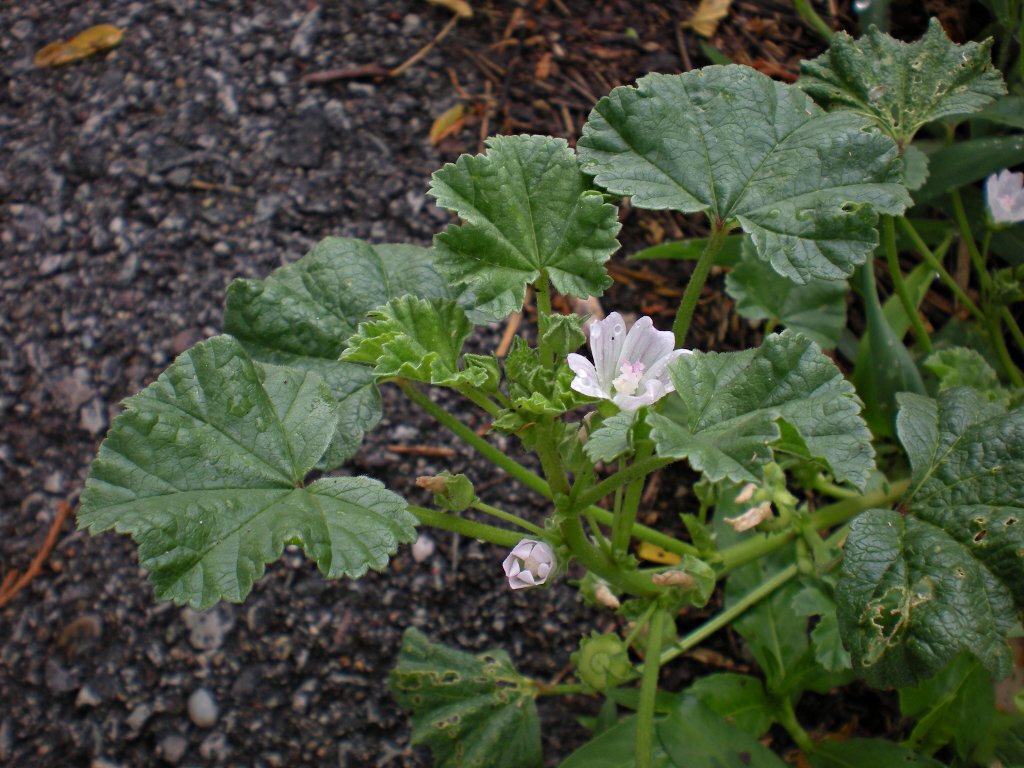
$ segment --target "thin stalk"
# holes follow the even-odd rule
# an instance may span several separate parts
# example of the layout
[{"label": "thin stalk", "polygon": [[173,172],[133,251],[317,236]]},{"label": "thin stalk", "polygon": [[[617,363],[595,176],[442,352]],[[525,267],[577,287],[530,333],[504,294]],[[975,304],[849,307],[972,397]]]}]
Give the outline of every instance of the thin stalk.
[{"label": "thin stalk", "polygon": [[468,388],[458,390],[460,393],[490,415],[495,417],[501,409],[484,394],[475,388],[467,387]]},{"label": "thin stalk", "polygon": [[[617,510],[612,528],[612,548],[615,555],[625,554],[629,544],[631,531],[637,516],[643,491],[648,475],[643,475],[630,481],[625,487],[625,495],[622,503]],[[649,443],[642,446],[633,463],[650,458],[654,446]]]},{"label": "thin stalk", "polygon": [[899,221],[905,233],[911,240],[915,248],[923,258],[930,268],[936,271],[941,279],[951,291],[960,303],[977,319],[983,319],[983,314],[979,308],[944,267],[934,253],[927,246],[911,222],[902,216]]},{"label": "thin stalk", "polygon": [[639,703],[637,711],[636,752],[635,768],[651,768],[653,763],[654,718],[656,699],[661,661],[661,649],[663,638],[665,620],[667,616],[666,611],[658,609],[651,618],[646,648],[644,669],[641,684]]},{"label": "thin stalk", "polygon": [[545,343],[541,331],[551,314],[551,295],[550,282],[546,272],[542,271],[536,282],[534,294],[538,317],[538,352],[541,362],[549,367],[554,365],[556,354]]},{"label": "thin stalk", "polygon": [[1024,377],[1013,361],[1006,344],[1002,331],[1002,317],[1000,313],[994,313],[987,323],[991,340],[1002,365],[1005,371],[1013,384],[1018,387],[1024,386]]},{"label": "thin stalk", "polygon": [[467,537],[481,540],[504,547],[514,547],[522,538],[522,533],[464,519],[444,512],[408,504],[408,509],[421,523],[441,529],[450,531]]},{"label": "thin stalk", "polygon": [[687,333],[703,286],[727,235],[727,228],[724,223],[715,221],[712,226],[712,231],[705,247],[699,258],[686,288],[672,329],[675,337],[675,347],[680,348],[684,347]]},{"label": "thin stalk", "polygon": [[624,644],[627,648],[631,646],[637,636],[643,629],[649,621],[655,610],[658,608],[657,603],[652,602],[650,606],[645,611],[637,621],[624,640]]},{"label": "thin stalk", "polygon": [[950,195],[953,206],[954,216],[961,234],[961,238],[967,248],[982,287],[987,290],[990,280],[984,258],[978,248],[968,221],[962,199],[959,190],[953,190]]},{"label": "thin stalk", "polygon": [[546,497],[551,499],[551,489],[544,480],[493,446],[434,402],[414,384],[406,380],[397,380],[395,382],[407,397],[432,416],[436,420],[473,448],[482,456],[493,463],[527,487]]},{"label": "thin stalk", "polygon": [[[887,507],[902,496],[910,486],[910,479],[905,479],[891,484],[888,491],[879,491],[855,498],[843,500],[819,509],[809,516],[805,527],[816,531],[831,528],[842,523],[863,511],[875,507]],[[751,538],[721,551],[722,567],[717,575],[719,579],[745,564],[761,558],[783,546],[794,538],[796,531],[792,529],[769,536]]]},{"label": "thin stalk", "polygon": [[588,689],[584,684],[565,684],[551,685],[535,680],[533,682],[537,690],[537,696],[544,696],[569,695],[590,693]]},{"label": "thin stalk", "polygon": [[809,0],[793,0],[793,4],[794,8],[804,21],[819,34],[824,38],[826,42],[830,41],[834,33],[832,29],[813,8]]},{"label": "thin stalk", "polygon": [[916,339],[925,355],[931,353],[932,347],[929,335],[912,300],[902,275],[899,263],[895,239],[895,226],[894,217],[886,215],[882,219],[882,240],[891,278],[900,301],[909,320]]},{"label": "thin stalk", "polygon": [[542,537],[545,535],[545,531],[538,526],[518,516],[478,500],[473,504],[473,508],[497,518],[513,524],[529,532]]},{"label": "thin stalk", "polygon": [[810,482],[810,489],[837,499],[847,499],[860,498],[861,494],[859,492],[839,486],[827,481],[820,475],[815,475]]},{"label": "thin stalk", "polygon": [[[412,383],[406,380],[395,380],[396,384],[410,399],[480,454],[527,487],[550,500],[552,496],[551,488],[543,478],[504,454],[434,402]],[[651,543],[676,554],[700,554],[695,547],[642,524],[634,524],[631,534],[637,539]],[[612,512],[592,504],[612,490],[608,490],[589,502],[588,510],[600,524],[611,527],[613,519]],[[658,460],[668,464],[670,460]],[[573,505],[577,508],[584,505]]]},{"label": "thin stalk", "polygon": [[565,543],[569,548],[574,558],[587,569],[619,589],[643,597],[652,597],[664,592],[661,588],[657,587],[650,581],[650,577],[638,571],[625,571],[612,562],[605,553],[595,546],[587,539],[578,514],[571,514],[562,519],[560,529]]},{"label": "thin stalk", "polygon": [[1010,331],[1019,349],[1024,353],[1024,334],[1015,319],[1010,312],[1008,308],[1004,306],[1001,310],[1000,315],[1002,319],[1006,324]]},{"label": "thin stalk", "polygon": [[593,504],[607,496],[617,489],[637,479],[644,478],[649,474],[673,462],[675,460],[658,457],[650,457],[645,459],[636,461],[628,467],[612,474],[587,491],[581,494],[574,505],[578,508]]},{"label": "thin stalk", "polygon": [[797,575],[798,569],[794,563],[761,584],[734,604],[717,615],[681,639],[671,647],[661,652],[660,663],[664,664],[696,647],[709,637],[730,624],[753,606],[770,595]]}]

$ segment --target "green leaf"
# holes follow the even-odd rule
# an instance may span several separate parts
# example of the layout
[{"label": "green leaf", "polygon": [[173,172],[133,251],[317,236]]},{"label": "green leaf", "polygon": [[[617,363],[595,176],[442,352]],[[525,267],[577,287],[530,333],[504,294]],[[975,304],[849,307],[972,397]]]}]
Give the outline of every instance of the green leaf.
[{"label": "green leaf", "polygon": [[636,411],[621,411],[603,420],[599,428],[589,435],[588,439],[583,448],[585,453],[592,462],[609,462],[632,450],[631,432],[635,421]]},{"label": "green leaf", "polygon": [[701,678],[686,690],[700,701],[700,703],[732,725],[756,738],[760,738],[776,720],[776,705],[768,696],[761,681],[751,676],[733,673],[716,673]]},{"label": "green leaf", "polygon": [[906,743],[911,748],[931,755],[947,744],[953,743],[959,758],[966,760],[987,737],[995,716],[995,700],[992,683],[988,674],[976,660],[967,654],[962,654],[936,676],[915,687],[901,689],[899,693],[901,713],[918,721]]},{"label": "green leaf", "polygon": [[1001,386],[996,373],[981,354],[975,350],[963,347],[953,347],[934,352],[925,359],[923,364],[938,380],[940,392],[959,386],[967,386],[982,392],[988,400],[1006,405],[1010,403],[1010,392]]},{"label": "green leaf", "polygon": [[100,448],[82,494],[79,524],[94,533],[110,529],[131,534],[139,545],[140,563],[150,571],[157,597],[204,608],[222,599],[242,601],[267,564],[279,558],[285,543],[300,542],[327,578],[360,577],[369,568],[382,569],[399,544],[415,539],[414,521],[402,499],[369,478],[323,478],[303,488],[302,481],[331,443],[338,417],[337,405],[322,379],[315,373],[271,366],[256,367],[236,339],[222,335],[199,344],[180,356],[154,383],[128,401]]},{"label": "green leaf", "polygon": [[225,331],[236,337],[254,360],[318,373],[330,388],[341,409],[334,440],[321,463],[323,470],[337,467],[356,452],[364,434],[376,424],[381,414],[380,397],[371,372],[363,366],[338,361],[345,343],[369,311],[387,302],[391,297],[412,294],[428,297],[447,297],[447,284],[434,270],[430,250],[407,245],[372,246],[362,240],[326,238],[297,262],[277,269],[264,280],[236,279],[228,288],[224,323]]},{"label": "green leaf", "polygon": [[810,756],[812,768],[879,768],[883,766],[898,766],[902,768],[945,768],[942,764],[928,757],[924,757],[897,743],[880,739],[855,738],[845,741],[822,741]]},{"label": "green leaf", "polygon": [[1006,92],[1002,77],[992,66],[990,55],[993,40],[956,46],[948,39],[938,19],[932,18],[924,37],[913,43],[901,42],[873,27],[857,41],[843,31],[832,37],[828,51],[814,60],[801,62],[802,74],[798,85],[820,101],[870,117],[902,146],[908,144],[920,127],[933,120],[974,112]]},{"label": "green leaf", "polygon": [[342,360],[374,365],[374,374],[379,377],[403,377],[437,385],[454,387],[486,383],[488,377],[484,370],[477,368],[459,369],[459,358],[463,344],[474,329],[463,310],[452,300],[442,299],[428,300],[405,296],[391,300],[385,305],[369,313],[367,321],[361,323],[341,356]]},{"label": "green leaf", "polygon": [[428,744],[439,768],[528,768],[542,765],[539,723],[535,702],[537,689],[531,680],[518,674],[505,651],[493,650],[475,655],[432,642],[416,628],[405,630],[399,663],[390,676],[389,686],[399,705],[412,713],[412,744]]},{"label": "green leaf", "polygon": [[799,285],[775,272],[769,265],[757,258],[749,238],[745,238],[739,262],[726,277],[726,293],[736,301],[736,311],[748,320],[771,320],[801,333],[826,349],[834,348],[846,323],[846,296],[850,288],[845,280],[824,280],[811,277],[805,285]]},{"label": "green leaf", "polygon": [[1017,133],[1012,135],[962,140],[929,154],[929,177],[920,189],[915,190],[913,197],[916,204],[929,203],[939,196],[973,183],[1001,170],[1024,162],[1024,134]]},{"label": "green leaf", "polygon": [[549,350],[559,357],[564,357],[568,354],[575,351],[586,342],[586,337],[582,330],[584,319],[581,315],[576,314],[566,315],[553,313],[539,315],[540,345]]},{"label": "green leaf", "polygon": [[891,139],[866,127],[865,119],[848,113],[825,114],[797,87],[776,82],[748,67],[712,66],[680,75],[651,74],[640,79],[635,87],[619,87],[598,102],[585,125],[577,148],[584,171],[594,175],[596,183],[617,195],[630,195],[635,207],[706,213],[711,220],[738,224],[752,237],[759,255],[779,273],[800,284],[813,277],[834,280],[845,278],[877,245],[876,211],[899,215],[911,201],[902,184],[902,162]]},{"label": "green leaf", "polygon": [[667,717],[656,723],[656,734],[672,765],[678,768],[784,768],[785,763],[759,742],[754,736],[730,724],[693,697],[688,696],[683,698],[678,708]]},{"label": "green leaf", "polygon": [[911,462],[913,489],[899,511],[870,510],[855,520],[845,547],[842,576],[837,587],[840,626],[855,666],[874,686],[906,686],[931,676],[962,651],[972,652],[993,676],[1006,676],[1013,665],[1006,639],[1024,599],[1024,456],[1024,409],[1008,412],[973,389],[959,388],[940,393],[938,401],[910,394],[901,395],[897,431]]},{"label": "green leaf", "polygon": [[[753,736],[729,723],[692,696],[684,696],[677,707],[667,716],[656,721],[652,768],[784,768],[785,764]],[[629,717],[586,744],[561,763],[560,768],[633,768],[635,764],[636,738],[636,717]]]},{"label": "green leaf", "polygon": [[498,136],[487,139],[488,152],[475,156],[464,155],[433,174],[430,191],[440,207],[456,212],[465,223],[453,226],[434,238],[439,267],[457,282],[467,284],[475,296],[479,308],[499,319],[522,307],[526,286],[547,273],[557,291],[581,297],[601,295],[611,283],[603,264],[619,246],[615,237],[620,228],[615,206],[605,203],[601,194],[591,189],[578,167],[574,154],[564,140],[538,136]]},{"label": "green leaf", "polygon": [[915,191],[921,188],[927,180],[929,175],[929,158],[924,152],[914,145],[910,145],[905,148],[903,159],[905,183],[908,190]]},{"label": "green leaf", "polygon": [[844,647],[839,629],[836,605],[833,598],[817,587],[809,586],[796,594],[793,601],[793,608],[799,615],[820,617],[811,633],[811,641],[815,660],[821,667],[830,672],[842,672],[852,668],[849,652]]},{"label": "green leaf", "polygon": [[827,463],[837,480],[863,487],[874,464],[869,433],[859,414],[860,404],[834,363],[812,341],[790,331],[768,336],[760,348],[728,353],[696,353],[678,358],[669,367],[676,393],[669,396],[661,414],[648,414],[659,456],[686,459],[710,480],[758,481],[761,468],[773,458],[772,444],[782,438],[781,421],[803,440],[808,456]]},{"label": "green leaf", "polygon": [[1009,94],[998,99],[981,110],[970,115],[971,119],[981,120],[1024,130],[1024,97]]}]

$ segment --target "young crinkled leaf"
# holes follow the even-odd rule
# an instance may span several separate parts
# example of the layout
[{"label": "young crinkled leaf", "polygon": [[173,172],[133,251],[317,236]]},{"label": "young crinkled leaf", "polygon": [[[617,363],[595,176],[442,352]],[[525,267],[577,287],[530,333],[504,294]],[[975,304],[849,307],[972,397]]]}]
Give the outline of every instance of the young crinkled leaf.
[{"label": "young crinkled leaf", "polygon": [[806,336],[824,348],[830,349],[835,347],[846,324],[846,298],[850,285],[844,280],[826,280],[811,278],[802,286],[778,274],[765,262],[757,258],[749,238],[745,238],[739,262],[726,277],[726,291],[736,302],[736,309],[742,317],[753,320],[771,319]]},{"label": "young crinkled leaf", "polygon": [[612,283],[603,265],[618,247],[616,235],[620,227],[615,206],[605,203],[601,194],[592,190],[577,164],[575,156],[564,140],[538,136],[498,136],[487,139],[487,153],[475,156],[464,155],[433,174],[430,192],[440,206],[456,213],[465,223],[451,226],[433,239],[439,265],[455,282],[467,284],[475,297],[478,311],[499,319],[522,307],[526,286],[545,273],[559,292],[584,298],[590,295],[599,296]]},{"label": "young crinkled leaf", "polygon": [[315,372],[325,380],[340,405],[340,415],[334,441],[321,462],[321,468],[330,469],[340,465],[357,450],[364,433],[374,426],[381,416],[380,397],[370,368],[338,360],[347,340],[370,311],[394,297],[410,294],[427,298],[449,297],[447,284],[434,269],[430,250],[409,245],[372,245],[359,240],[333,237],[324,239],[299,261],[278,269],[263,280],[236,279],[228,288],[224,323],[225,331],[236,337],[254,360]]},{"label": "young crinkled leaf", "polygon": [[661,413],[647,415],[659,456],[685,459],[713,483],[726,478],[736,482],[759,481],[761,468],[773,458],[773,444],[784,436],[779,422],[786,424],[787,449],[800,442],[807,457],[824,462],[838,480],[863,488],[874,465],[870,434],[860,415],[860,402],[833,362],[811,340],[790,331],[768,336],[760,348],[728,353],[703,353],[681,356],[668,367],[676,393],[667,397]]},{"label": "young crinkled leaf", "polygon": [[834,35],[827,51],[816,59],[802,62],[802,73],[798,85],[818,100],[870,117],[902,146],[907,145],[921,126],[936,119],[972,113],[1007,92],[1002,77],[990,61],[991,38],[981,43],[953,44],[946,35],[939,21],[933,17],[924,36],[914,43],[901,42],[873,27],[857,41],[843,31]]},{"label": "young crinkled leaf", "polygon": [[200,343],[181,355],[153,384],[125,402],[125,412],[116,419],[93,464],[82,495],[78,523],[93,533],[111,529],[131,534],[138,543],[140,563],[150,571],[157,597],[204,608],[220,600],[242,601],[267,564],[279,558],[286,543],[300,543],[327,578],[359,577],[369,568],[382,569],[399,544],[415,539],[414,521],[401,498],[367,477],[322,478],[304,487],[303,480],[333,440],[339,409],[327,386],[317,373],[271,366],[256,367],[235,338],[222,336]]},{"label": "young crinkled leaf", "polygon": [[906,393],[900,396],[897,431],[911,461],[913,487],[900,512],[874,509],[856,518],[845,546],[842,573],[836,592],[840,628],[856,670],[878,687],[904,687],[931,676],[962,651],[972,652],[993,676],[1004,677],[1012,667],[1012,655],[1004,637],[1024,604],[1024,421],[1024,410],[1007,411],[971,388],[954,388],[941,393],[938,401]]},{"label": "young crinkled leaf", "polygon": [[372,372],[379,377],[399,376],[437,385],[457,387],[461,384],[482,385],[488,376],[482,367],[459,368],[459,358],[463,345],[473,328],[465,313],[454,301],[442,299],[427,300],[406,296],[395,299],[378,309],[370,312],[367,321],[360,324],[341,356],[342,360],[375,366]]},{"label": "young crinkled leaf", "polygon": [[648,74],[635,87],[619,87],[597,103],[585,126],[577,148],[584,171],[595,176],[595,182],[615,194],[630,195],[635,207],[706,213],[711,220],[741,226],[753,239],[758,255],[782,275],[802,285],[812,278],[836,280],[847,277],[877,246],[876,211],[898,216],[911,202],[902,182],[902,163],[892,139],[868,128],[869,120],[848,112],[825,114],[797,87],[778,83],[750,68],[734,65],[708,67],[680,75]]},{"label": "young crinkled leaf", "polygon": [[517,673],[505,651],[494,650],[475,655],[432,642],[416,628],[405,630],[399,663],[390,675],[390,688],[399,705],[412,713],[411,743],[429,745],[438,768],[533,768],[542,764],[539,721],[535,703],[537,689],[531,680]]}]

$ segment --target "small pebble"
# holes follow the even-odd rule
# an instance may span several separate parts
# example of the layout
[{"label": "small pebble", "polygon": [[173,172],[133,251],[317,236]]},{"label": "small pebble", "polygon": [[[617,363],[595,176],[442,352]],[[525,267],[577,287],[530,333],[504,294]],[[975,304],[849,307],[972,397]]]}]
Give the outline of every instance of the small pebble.
[{"label": "small pebble", "polygon": [[218,706],[212,693],[207,688],[199,688],[190,695],[187,705],[189,717],[196,726],[203,728],[211,728],[218,720]]},{"label": "small pebble", "polygon": [[188,747],[188,742],[186,738],[180,734],[174,733],[164,736],[161,740],[158,747],[158,754],[164,762],[174,765],[180,762]]},{"label": "small pebble", "polygon": [[415,561],[419,563],[431,557],[435,550],[435,544],[432,538],[427,533],[420,533],[417,539],[412,546],[412,554]]}]

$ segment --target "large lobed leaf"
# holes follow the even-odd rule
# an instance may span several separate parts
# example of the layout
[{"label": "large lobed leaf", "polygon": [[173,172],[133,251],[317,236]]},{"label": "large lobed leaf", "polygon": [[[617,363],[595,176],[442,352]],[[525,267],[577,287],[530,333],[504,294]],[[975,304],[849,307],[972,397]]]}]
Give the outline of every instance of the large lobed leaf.
[{"label": "large lobed leaf", "polygon": [[527,286],[545,273],[559,292],[582,297],[601,294],[612,283],[603,265],[619,246],[615,237],[620,228],[615,206],[607,204],[579,170],[575,155],[564,140],[538,136],[498,136],[487,139],[487,153],[475,156],[464,155],[433,174],[430,191],[439,206],[457,213],[464,223],[452,226],[434,238],[439,266],[456,282],[466,284],[475,297],[477,309],[499,319],[522,307]]},{"label": "large lobed leaf", "polygon": [[392,298],[409,294],[427,298],[443,298],[451,294],[445,280],[435,271],[430,250],[410,245],[371,245],[361,240],[328,237],[293,264],[279,268],[264,280],[237,279],[228,288],[224,328],[241,342],[254,360],[317,373],[324,379],[342,408],[335,437],[321,464],[324,469],[336,467],[356,452],[364,433],[374,426],[381,416],[380,398],[370,368],[338,360],[347,340],[371,311]]},{"label": "large lobed leaf", "polygon": [[432,642],[416,628],[408,628],[404,634],[400,659],[390,678],[390,689],[401,707],[412,712],[412,743],[429,745],[439,768],[531,768],[542,764],[539,722],[535,702],[537,688],[530,680],[517,673],[505,651],[495,650],[475,655]]},{"label": "large lobed leaf", "polygon": [[874,465],[870,434],[859,414],[860,402],[833,362],[810,340],[790,331],[768,336],[760,348],[728,353],[696,353],[675,359],[669,369],[676,392],[668,397],[662,413],[648,415],[659,456],[686,459],[710,480],[759,481],[761,468],[773,458],[773,444],[784,439],[787,449],[824,462],[836,478],[863,488]]},{"label": "large lobed leaf", "polygon": [[817,99],[870,117],[902,146],[908,144],[920,127],[933,120],[972,113],[1006,92],[1002,77],[990,61],[991,38],[981,43],[953,44],[946,35],[939,21],[933,17],[924,36],[913,44],[899,41],[873,27],[861,39],[855,40],[845,32],[838,32],[831,38],[829,50],[814,60],[802,62],[802,73],[798,85]]},{"label": "large lobed leaf", "polygon": [[911,203],[902,181],[902,163],[892,139],[867,127],[867,119],[849,112],[826,114],[798,87],[778,83],[747,66],[710,66],[680,75],[650,74],[638,80],[637,87],[618,87],[596,104],[577,147],[584,172],[594,175],[597,184],[618,195],[630,195],[636,207],[706,213],[710,219],[740,225],[753,239],[758,255],[779,273],[801,284],[812,278],[835,280],[847,277],[877,246],[876,211],[898,215]]},{"label": "large lobed leaf", "polygon": [[855,520],[845,547],[842,575],[837,590],[840,624],[856,668],[874,685],[903,687],[929,677],[963,650],[973,653],[993,676],[1006,676],[1012,667],[1012,655],[1004,637],[1024,604],[1024,422],[1024,410],[1007,411],[972,388],[952,388],[941,393],[937,401],[913,394],[901,394],[897,431],[911,461],[913,487],[900,512],[872,509]]},{"label": "large lobed leaf", "polygon": [[180,356],[153,384],[125,402],[125,411],[116,419],[93,464],[81,500],[79,524],[94,533],[110,529],[131,534],[139,544],[140,563],[150,571],[157,597],[202,608],[221,600],[242,601],[267,564],[279,558],[286,543],[300,543],[328,578],[361,576],[369,568],[382,569],[399,543],[415,539],[414,521],[401,498],[370,478],[323,478],[303,487],[303,480],[331,444],[339,417],[338,405],[322,378],[314,372],[254,364],[236,339],[223,335],[198,344]]}]

